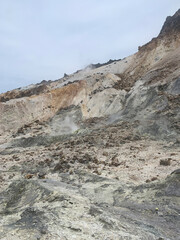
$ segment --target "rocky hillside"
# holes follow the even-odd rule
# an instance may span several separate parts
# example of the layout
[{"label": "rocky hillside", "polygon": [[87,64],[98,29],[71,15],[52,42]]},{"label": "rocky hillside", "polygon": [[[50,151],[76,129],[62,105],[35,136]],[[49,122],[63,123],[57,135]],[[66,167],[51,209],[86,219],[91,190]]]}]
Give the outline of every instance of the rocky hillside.
[{"label": "rocky hillside", "polygon": [[0,239],[20,239],[24,240],[47,239],[114,239],[167,239],[171,240],[178,239],[179,233],[180,207],[179,203],[180,191],[179,151],[180,138],[180,9],[171,17],[167,17],[159,35],[148,43],[139,47],[137,53],[126,58],[117,60],[112,60],[103,64],[92,64],[85,68],[55,81],[43,81],[37,84],[0,94],[0,192]]}]

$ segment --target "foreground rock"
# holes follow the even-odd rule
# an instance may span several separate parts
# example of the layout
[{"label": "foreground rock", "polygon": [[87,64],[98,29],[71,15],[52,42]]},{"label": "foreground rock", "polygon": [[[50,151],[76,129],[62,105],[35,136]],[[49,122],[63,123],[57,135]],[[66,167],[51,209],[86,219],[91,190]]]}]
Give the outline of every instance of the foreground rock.
[{"label": "foreground rock", "polygon": [[125,184],[116,180],[112,180],[83,172],[77,172],[73,175],[65,174],[60,174],[56,180],[26,180],[16,181],[11,184],[7,190],[0,194],[0,208],[2,229],[0,235],[0,239],[85,239],[174,239],[178,239],[179,232],[179,222],[180,218],[179,214],[180,208],[178,197],[180,197],[180,174],[176,172],[166,178],[164,181],[136,186]]}]

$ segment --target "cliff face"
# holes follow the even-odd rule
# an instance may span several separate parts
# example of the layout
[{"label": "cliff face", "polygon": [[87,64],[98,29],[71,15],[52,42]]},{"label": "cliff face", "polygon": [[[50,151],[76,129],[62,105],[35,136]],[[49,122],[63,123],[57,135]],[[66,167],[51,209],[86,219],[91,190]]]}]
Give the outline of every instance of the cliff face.
[{"label": "cliff face", "polygon": [[[87,68],[65,77],[54,82],[43,82],[39,84],[20,89],[14,90],[0,95],[0,115],[2,116],[0,120],[0,126],[1,142],[6,142],[5,134],[9,139],[13,135],[26,124],[31,124],[36,121],[44,122],[48,122],[62,109],[73,106],[77,106],[81,109],[82,121],[79,127],[83,127],[83,121],[93,118],[108,118],[118,120],[130,116],[131,119],[142,120],[141,115],[145,119],[153,119],[155,112],[166,117],[167,126],[171,121],[167,116],[169,111],[176,111],[175,118],[177,117],[177,110],[174,109],[174,98],[177,103],[178,96],[180,57],[179,11],[172,17],[168,17],[158,37],[153,39],[148,43],[141,47],[137,53],[122,60],[112,61],[106,64],[99,65],[95,68]],[[144,103],[151,98],[151,104],[149,105]],[[176,94],[174,94],[172,88],[176,85]]]},{"label": "cliff face", "polygon": [[44,239],[133,239],[177,239],[180,234],[178,223],[180,206],[179,201],[180,193],[179,168],[180,154],[178,150],[180,139],[180,43],[180,9],[173,16],[167,18],[158,37],[154,38],[148,43],[138,49],[137,53],[122,60],[110,61],[104,64],[95,64],[55,81],[44,81],[38,84],[0,94],[0,233],[0,239],[7,240]]},{"label": "cliff face", "polygon": [[12,134],[16,133],[18,129],[22,127],[23,125],[33,123],[31,122],[39,121],[43,122],[48,120],[54,116],[60,109],[68,107],[72,105],[76,105],[77,104],[84,99],[86,94],[85,81],[79,81],[79,82],[68,85],[61,88],[51,89],[44,93],[39,93],[35,95],[33,94],[29,97],[25,97],[19,98],[19,95],[13,95],[12,99],[5,102],[1,102],[0,105],[1,118],[0,121],[0,134],[4,135],[3,134],[8,132]]}]

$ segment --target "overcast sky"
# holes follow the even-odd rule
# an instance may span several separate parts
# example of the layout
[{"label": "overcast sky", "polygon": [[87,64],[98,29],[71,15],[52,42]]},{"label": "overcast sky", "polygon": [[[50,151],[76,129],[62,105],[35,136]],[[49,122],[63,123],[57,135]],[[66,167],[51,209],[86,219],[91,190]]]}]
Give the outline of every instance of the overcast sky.
[{"label": "overcast sky", "polygon": [[54,80],[62,77],[64,73],[71,73],[86,66],[91,63],[105,62],[111,59],[117,59],[125,57],[132,54],[137,51],[138,46],[143,45],[154,37],[157,36],[167,16],[172,15],[180,8],[180,0],[79,0],[0,0],[0,92],[2,92],[16,88],[45,80]]}]

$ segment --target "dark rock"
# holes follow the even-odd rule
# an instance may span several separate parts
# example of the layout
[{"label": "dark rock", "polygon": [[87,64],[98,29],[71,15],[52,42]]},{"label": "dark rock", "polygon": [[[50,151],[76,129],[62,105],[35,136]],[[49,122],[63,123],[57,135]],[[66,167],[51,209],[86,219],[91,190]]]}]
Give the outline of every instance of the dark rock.
[{"label": "dark rock", "polygon": [[157,177],[153,177],[152,176],[151,181],[154,181],[158,179]]},{"label": "dark rock", "polygon": [[160,165],[165,166],[170,166],[171,162],[171,159],[161,159],[160,161]]},{"label": "dark rock", "polygon": [[45,172],[39,172],[38,174],[38,178],[43,179],[45,178],[46,174]]},{"label": "dark rock", "polygon": [[65,73],[64,72],[64,77],[68,77],[69,75]]},{"label": "dark rock", "polygon": [[90,215],[95,216],[102,214],[103,212],[101,209],[95,206],[91,206],[89,212]]},{"label": "dark rock", "polygon": [[33,174],[27,174],[26,176],[25,174],[25,179],[29,179],[33,178]]},{"label": "dark rock", "polygon": [[180,8],[171,18],[170,16],[166,18],[166,20],[159,35],[159,37],[163,36],[169,34],[167,35],[175,33],[180,32]]},{"label": "dark rock", "polygon": [[21,219],[14,224],[20,228],[33,229],[39,229],[39,230],[42,234],[42,231],[45,232],[45,226],[43,222],[45,219],[45,217],[42,211],[37,210],[33,209],[35,208],[29,207],[21,214]]},{"label": "dark rock", "polygon": [[178,169],[174,170],[171,174],[171,175],[174,174],[180,174],[180,169]]}]

